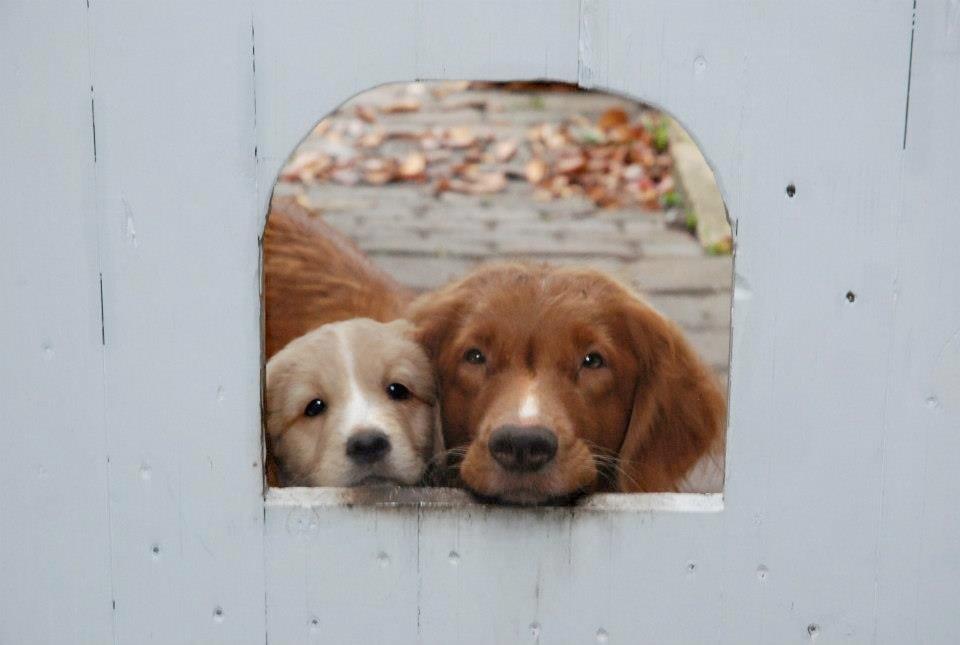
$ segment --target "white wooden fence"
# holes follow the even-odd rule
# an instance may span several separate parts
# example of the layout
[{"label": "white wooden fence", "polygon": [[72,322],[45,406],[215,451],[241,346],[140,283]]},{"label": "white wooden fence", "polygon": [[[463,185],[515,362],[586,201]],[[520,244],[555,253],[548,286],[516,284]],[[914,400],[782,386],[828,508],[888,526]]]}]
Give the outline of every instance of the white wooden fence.
[{"label": "white wooden fence", "polygon": [[[0,643],[12,645],[40,643],[622,643],[959,642],[960,496],[960,4],[957,0],[722,2],[559,0],[555,2],[398,0],[375,2],[8,0],[0,4],[0,424]],[[284,159],[315,121],[351,95],[381,82],[420,79],[556,79],[621,93],[662,106],[684,122],[711,161],[725,196],[737,238],[727,484],[723,497],[648,496],[598,499],[585,509],[530,511],[402,500],[393,505],[344,505],[342,492],[261,490],[259,245],[272,183]]]}]

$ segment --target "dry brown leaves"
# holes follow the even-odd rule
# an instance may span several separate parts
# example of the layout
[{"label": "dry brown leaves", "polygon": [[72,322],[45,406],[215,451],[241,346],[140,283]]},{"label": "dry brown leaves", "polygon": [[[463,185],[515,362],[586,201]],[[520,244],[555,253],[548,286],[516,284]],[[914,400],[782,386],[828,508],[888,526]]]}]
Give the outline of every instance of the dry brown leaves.
[{"label": "dry brown leaves", "polygon": [[[654,112],[631,113],[620,107],[610,108],[594,120],[578,117],[560,122],[543,122],[529,129],[523,142],[512,138],[496,140],[490,132],[464,125],[448,127],[413,126],[403,129],[389,123],[389,116],[421,110],[420,99],[406,96],[375,109],[357,103],[350,111],[319,122],[313,134],[323,142],[323,152],[309,150],[297,154],[281,172],[281,180],[302,183],[333,182],[347,185],[364,184],[378,186],[393,182],[431,183],[433,193],[454,192],[478,196],[505,191],[510,179],[524,181],[532,186],[535,199],[542,200],[582,196],[605,208],[634,204],[656,211],[676,189],[664,120]],[[451,93],[467,90],[466,84],[449,84],[429,91],[438,102]]]},{"label": "dry brown leaves", "polygon": [[527,137],[535,157],[526,165],[526,179],[536,186],[536,196],[542,200],[582,194],[604,208],[638,203],[648,209],[660,209],[664,196],[676,189],[672,173],[672,158],[665,149],[657,151],[655,137],[649,128],[666,128],[655,118],[631,117],[625,109],[615,107],[607,110],[593,123],[581,118],[559,124],[543,124],[530,130]]},{"label": "dry brown leaves", "polygon": [[414,98],[401,98],[401,99],[381,107],[380,110],[383,114],[397,114],[413,112],[420,110],[421,106],[421,102]]}]

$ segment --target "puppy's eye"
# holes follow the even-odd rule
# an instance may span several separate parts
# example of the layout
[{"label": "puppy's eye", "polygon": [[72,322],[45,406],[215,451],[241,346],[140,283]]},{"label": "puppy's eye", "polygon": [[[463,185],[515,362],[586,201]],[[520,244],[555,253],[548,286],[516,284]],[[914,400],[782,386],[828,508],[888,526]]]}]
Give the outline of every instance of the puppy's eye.
[{"label": "puppy's eye", "polygon": [[392,383],[387,386],[386,391],[389,397],[394,400],[405,400],[409,398],[411,393],[407,387],[399,383]]},{"label": "puppy's eye", "polygon": [[480,350],[475,348],[471,348],[465,352],[464,356],[464,360],[469,363],[474,364],[484,364],[486,361],[484,354]]},{"label": "puppy's eye", "polygon": [[598,352],[590,352],[582,359],[582,367],[589,369],[597,369],[604,366],[605,363],[603,358]]},{"label": "puppy's eye", "polygon": [[306,407],[304,411],[305,416],[310,417],[314,417],[324,412],[327,406],[323,400],[319,399],[313,399]]}]

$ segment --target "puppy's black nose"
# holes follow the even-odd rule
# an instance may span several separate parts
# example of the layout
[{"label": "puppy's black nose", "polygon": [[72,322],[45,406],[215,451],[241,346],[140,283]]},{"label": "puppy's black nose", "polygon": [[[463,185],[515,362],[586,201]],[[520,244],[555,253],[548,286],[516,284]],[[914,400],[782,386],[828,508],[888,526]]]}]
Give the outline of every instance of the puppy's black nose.
[{"label": "puppy's black nose", "polygon": [[518,472],[531,472],[540,469],[554,458],[557,450],[557,439],[555,433],[548,428],[537,426],[528,427],[512,426],[503,426],[493,432],[488,445],[491,455],[506,470]]},{"label": "puppy's black nose", "polygon": [[346,446],[346,454],[353,461],[360,464],[370,464],[381,460],[391,449],[390,439],[380,430],[363,430],[356,433],[348,439]]}]

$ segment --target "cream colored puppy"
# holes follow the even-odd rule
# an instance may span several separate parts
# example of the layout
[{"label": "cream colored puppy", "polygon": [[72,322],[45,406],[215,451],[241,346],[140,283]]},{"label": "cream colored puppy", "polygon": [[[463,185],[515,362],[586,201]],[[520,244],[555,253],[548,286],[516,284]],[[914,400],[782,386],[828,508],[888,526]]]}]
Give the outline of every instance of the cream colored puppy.
[{"label": "cream colored puppy", "polygon": [[266,367],[266,426],[272,457],[276,460],[285,486],[354,486],[372,483],[415,484],[421,479],[432,456],[442,451],[436,387],[430,363],[423,349],[412,338],[413,326],[404,319],[386,323],[360,318],[324,325],[292,341],[269,360]]}]

